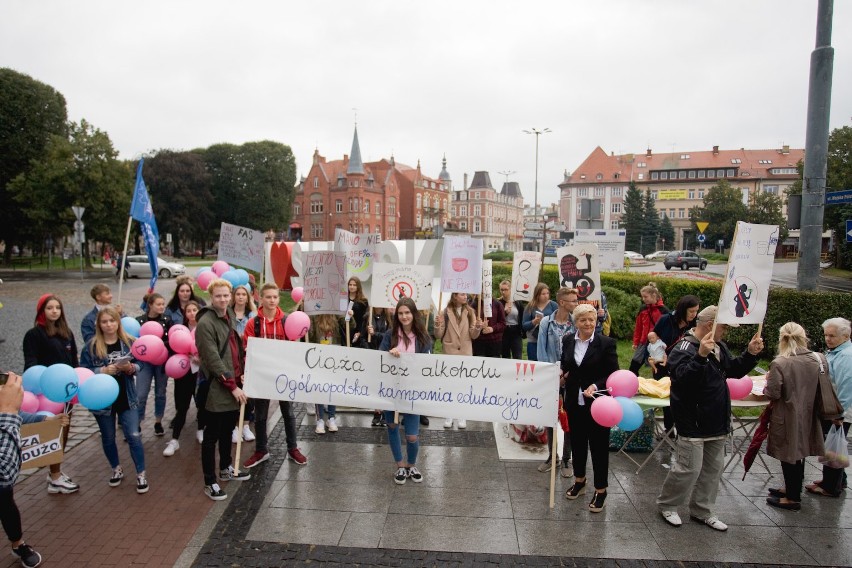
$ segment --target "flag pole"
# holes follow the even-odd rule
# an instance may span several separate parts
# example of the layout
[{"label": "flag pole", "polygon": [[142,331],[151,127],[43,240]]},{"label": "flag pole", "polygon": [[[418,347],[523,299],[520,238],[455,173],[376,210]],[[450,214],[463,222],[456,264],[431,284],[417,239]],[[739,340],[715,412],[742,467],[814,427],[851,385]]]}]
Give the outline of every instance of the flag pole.
[{"label": "flag pole", "polygon": [[119,274],[119,284],[117,305],[122,305],[122,292],[124,277],[124,266],[126,266],[126,259],[129,242],[129,239],[133,218],[129,215],[124,244],[123,252],[117,269]]}]

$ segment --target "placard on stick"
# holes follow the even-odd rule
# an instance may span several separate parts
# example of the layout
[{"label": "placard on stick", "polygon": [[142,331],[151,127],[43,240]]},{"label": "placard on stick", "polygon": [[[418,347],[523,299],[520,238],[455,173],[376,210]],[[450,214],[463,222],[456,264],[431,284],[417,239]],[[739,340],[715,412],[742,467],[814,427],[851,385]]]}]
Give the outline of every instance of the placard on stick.
[{"label": "placard on stick", "polygon": [[37,468],[62,462],[64,456],[60,438],[61,424],[59,420],[46,420],[41,422],[23,425],[20,429],[22,461],[21,469]]}]

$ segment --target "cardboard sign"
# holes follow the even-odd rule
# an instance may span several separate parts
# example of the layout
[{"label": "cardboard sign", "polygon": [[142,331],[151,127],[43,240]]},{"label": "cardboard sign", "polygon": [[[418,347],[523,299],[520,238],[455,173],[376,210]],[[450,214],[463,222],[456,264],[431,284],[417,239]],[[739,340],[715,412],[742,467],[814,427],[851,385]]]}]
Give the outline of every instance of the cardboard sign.
[{"label": "cardboard sign", "polygon": [[536,284],[538,283],[541,264],[541,257],[540,253],[533,251],[520,251],[514,253],[511,286],[512,295],[511,297],[512,301],[518,301],[529,302],[532,298]]},{"label": "cardboard sign", "polygon": [[626,235],[626,231],[622,229],[616,230],[607,230],[579,229],[575,231],[574,244],[578,245],[595,244],[598,249],[598,266],[600,270],[621,270],[624,266],[624,258]]},{"label": "cardboard sign", "polygon": [[493,272],[492,259],[484,260],[482,262],[482,308],[485,319],[492,317],[493,280]]},{"label": "cardboard sign", "polygon": [[20,430],[22,461],[21,469],[37,468],[62,462],[64,457],[60,437],[61,424],[59,420],[46,420],[41,422],[22,425]]},{"label": "cardboard sign", "polygon": [[347,303],[347,295],[344,259],[342,254],[331,252],[304,253],[303,258],[302,276],[304,293],[303,298],[304,311],[309,315],[328,314],[341,314],[345,311]]},{"label": "cardboard sign", "polygon": [[597,244],[584,244],[582,245],[572,245],[558,248],[556,252],[559,274],[559,282],[561,287],[576,288],[578,292],[578,298],[581,302],[588,301],[600,300],[600,274],[597,263],[598,255]]},{"label": "cardboard sign", "polygon": [[253,337],[248,340],[245,393],[253,398],[351,406],[356,408],[381,409],[440,417],[452,417],[483,421],[549,425],[556,423],[559,382],[559,364],[482,357],[421,354],[404,354],[395,358],[385,351],[355,350],[339,346],[288,342]]},{"label": "cardboard sign", "polygon": [[431,305],[432,287],[434,268],[430,266],[399,264],[376,263],[373,268],[374,277],[369,300],[372,307],[395,308],[399,300],[403,297],[409,297],[414,301],[418,309],[430,309]]},{"label": "cardboard sign", "polygon": [[335,232],[334,251],[344,254],[346,270],[346,279],[356,275],[362,282],[369,280],[372,274],[376,255],[376,249],[381,240],[380,234],[370,233],[357,234],[338,228]]},{"label": "cardboard sign", "polygon": [[775,225],[763,225],[738,222],[729,259],[727,271],[718,306],[716,323],[731,324],[758,324],[762,322],[766,314],[768,296],[774,263],[774,257],[779,238],[779,227]]},{"label": "cardboard sign", "polygon": [[444,237],[444,244],[442,257],[441,292],[458,292],[470,294],[480,293],[482,285],[483,240],[464,237]]},{"label": "cardboard sign", "polygon": [[264,246],[265,240],[262,232],[248,228],[222,222],[221,224],[217,258],[233,265],[239,266],[260,272],[263,266],[265,248]]}]

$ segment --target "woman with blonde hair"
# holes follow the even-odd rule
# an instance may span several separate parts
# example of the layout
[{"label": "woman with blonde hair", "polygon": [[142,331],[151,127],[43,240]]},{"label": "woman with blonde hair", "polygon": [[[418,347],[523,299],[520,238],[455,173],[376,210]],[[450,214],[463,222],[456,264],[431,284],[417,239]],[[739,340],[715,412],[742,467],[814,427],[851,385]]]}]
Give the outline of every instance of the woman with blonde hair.
[{"label": "woman with blonde hair", "polygon": [[804,329],[796,322],[788,322],[779,329],[778,356],[771,362],[764,393],[772,400],[767,449],[767,454],[781,461],[784,483],[784,488],[769,490],[768,504],[773,507],[797,511],[801,509],[801,494],[806,457],[824,454],[824,446],[820,418],[842,422],[842,410],[831,385],[828,364],[824,356],[808,349],[808,339]]}]

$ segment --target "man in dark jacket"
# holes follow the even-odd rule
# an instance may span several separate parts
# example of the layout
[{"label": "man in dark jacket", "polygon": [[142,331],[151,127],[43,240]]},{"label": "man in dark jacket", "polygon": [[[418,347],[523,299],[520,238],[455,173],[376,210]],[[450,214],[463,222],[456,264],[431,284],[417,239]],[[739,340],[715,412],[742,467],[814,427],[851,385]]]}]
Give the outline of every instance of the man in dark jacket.
[{"label": "man in dark jacket", "polygon": [[715,324],[717,306],[708,306],[698,314],[696,327],[680,340],[669,355],[669,366],[671,373],[671,405],[678,434],[676,457],[656,501],[662,516],[670,525],[679,526],[683,524],[676,509],[689,499],[690,518],[720,531],[727,531],[727,525],[718,519],[712,511],[716,498],[723,468],[725,441],[731,430],[730,421],[731,404],[726,378],[745,376],[757,364],[757,356],[763,349],[763,341],[757,334],[750,340],[746,352],[736,359],[722,340],[728,326],[724,324]]}]

